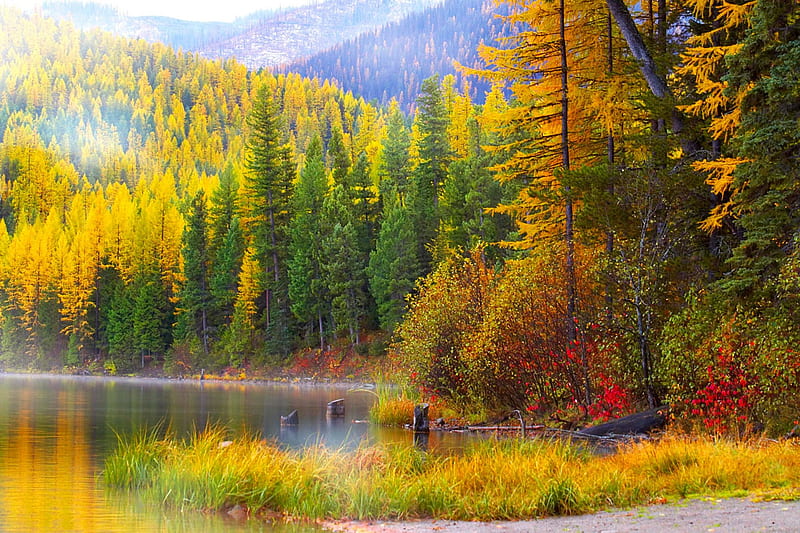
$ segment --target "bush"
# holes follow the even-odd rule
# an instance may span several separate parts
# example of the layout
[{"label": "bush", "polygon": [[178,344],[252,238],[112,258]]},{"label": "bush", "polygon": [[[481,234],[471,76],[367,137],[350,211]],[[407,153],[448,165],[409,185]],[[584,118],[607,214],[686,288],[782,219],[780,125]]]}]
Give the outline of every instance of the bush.
[{"label": "bush", "polygon": [[[602,347],[594,340],[599,331],[591,327],[579,328],[579,338],[570,346],[567,337],[566,295],[562,256],[555,251],[508,263],[498,273],[484,265],[482,253],[478,249],[468,258],[450,258],[425,280],[417,297],[412,301],[406,319],[397,332],[397,340],[391,348],[398,366],[405,369],[428,397],[439,396],[459,406],[470,404],[470,408],[506,409],[516,408],[543,413],[571,409],[570,416],[604,419],[627,409],[630,403],[628,391],[622,387],[611,360],[619,357],[613,344]],[[585,282],[580,284],[581,300],[587,309],[592,308],[593,292]]]},{"label": "bush", "polygon": [[800,354],[795,349],[800,338],[793,320],[784,309],[758,310],[728,309],[723,302],[710,297],[700,298],[692,297],[686,309],[672,318],[663,332],[661,376],[668,387],[668,400],[674,407],[679,418],[690,423],[696,422],[707,431],[719,434],[739,434],[771,424],[772,430],[782,432],[793,425],[800,408]]}]

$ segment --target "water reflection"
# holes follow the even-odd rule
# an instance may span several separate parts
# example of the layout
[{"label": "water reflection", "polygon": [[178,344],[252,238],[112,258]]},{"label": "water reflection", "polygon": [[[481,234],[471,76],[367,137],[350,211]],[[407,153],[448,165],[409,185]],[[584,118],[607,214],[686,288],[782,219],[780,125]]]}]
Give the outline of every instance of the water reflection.
[{"label": "water reflection", "polygon": [[[288,446],[297,447],[321,441],[337,446],[357,446],[360,440],[368,437],[365,427],[353,427],[343,419],[326,420],[324,407],[328,401],[344,394],[341,388],[169,382],[0,375],[0,532],[66,531],[279,531],[284,532],[315,531],[313,527],[302,525],[272,525],[253,520],[237,522],[224,515],[216,516],[193,512],[170,511],[143,504],[128,495],[105,490],[99,479],[104,458],[116,445],[116,433],[124,435],[162,422],[181,436],[211,424],[223,424],[234,433],[255,433]],[[366,416],[371,400],[370,395],[345,393],[348,409],[354,416]],[[300,424],[287,432],[280,429],[280,415],[290,407],[298,409]]]},{"label": "water reflection", "polygon": [[[235,522],[228,517],[167,510],[145,504],[128,495],[105,490],[99,479],[104,459],[115,447],[120,435],[161,424],[184,436],[209,424],[221,424],[230,429],[231,438],[246,432],[294,448],[321,443],[334,447],[354,448],[363,443],[388,442],[410,447],[414,442],[412,433],[397,428],[385,428],[354,422],[365,419],[375,395],[339,387],[199,382],[27,376],[0,374],[0,532],[103,531],[278,531],[285,533],[316,531],[313,527],[302,525],[270,525],[254,520]],[[468,435],[431,433],[425,446],[431,453],[448,453],[463,447]],[[327,402],[339,398],[345,398],[346,417],[326,417]],[[296,409],[299,417],[297,426],[281,426],[280,417]]]}]

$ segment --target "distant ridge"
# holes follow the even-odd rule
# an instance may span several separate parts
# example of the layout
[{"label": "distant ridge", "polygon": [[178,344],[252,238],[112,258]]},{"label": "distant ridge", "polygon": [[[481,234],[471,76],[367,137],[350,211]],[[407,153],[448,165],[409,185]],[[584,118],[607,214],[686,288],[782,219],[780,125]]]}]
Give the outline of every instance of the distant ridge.
[{"label": "distant ridge", "polygon": [[497,15],[508,9],[496,6],[494,0],[324,0],[304,6],[276,11],[261,11],[230,22],[193,22],[163,17],[131,17],[105,5],[81,2],[55,2],[43,5],[43,13],[54,18],[71,20],[79,29],[99,28],[122,36],[163,43],[213,59],[234,58],[251,70],[266,68],[281,73],[296,72],[306,77],[333,80],[343,89],[380,104],[385,104],[395,97],[407,111],[412,109],[423,80],[435,74],[456,76],[456,85],[460,91],[469,93],[475,103],[482,103],[490,84],[473,76],[468,80],[453,67],[455,61],[468,66],[480,66],[477,49],[481,43],[496,45],[497,37],[509,33],[504,23]]},{"label": "distant ridge", "polygon": [[482,43],[497,46],[497,37],[508,34],[507,25],[496,15],[507,13],[507,8],[496,6],[494,0],[448,0],[443,3],[366,33],[312,56],[281,66],[278,72],[296,72],[308,78],[333,79],[345,90],[384,105],[394,96],[406,110],[411,108],[419,92],[423,80],[435,74],[443,75],[455,74],[457,87],[463,92],[469,87],[469,93],[475,103],[483,103],[485,93],[490,87],[489,83],[475,77],[466,78],[453,66],[456,61],[467,66],[478,66],[482,64],[477,49]]},{"label": "distant ridge", "polygon": [[343,42],[430,7],[441,4],[443,0],[326,0],[303,6],[275,11],[260,11],[230,23],[220,22],[195,22],[164,17],[131,17],[105,5],[82,2],[53,2],[44,4],[42,11],[44,15],[59,19],[71,20],[79,29],[97,28],[130,38],[141,38],[151,42],[160,42],[213,59],[234,58],[252,70],[280,65],[313,55]]}]

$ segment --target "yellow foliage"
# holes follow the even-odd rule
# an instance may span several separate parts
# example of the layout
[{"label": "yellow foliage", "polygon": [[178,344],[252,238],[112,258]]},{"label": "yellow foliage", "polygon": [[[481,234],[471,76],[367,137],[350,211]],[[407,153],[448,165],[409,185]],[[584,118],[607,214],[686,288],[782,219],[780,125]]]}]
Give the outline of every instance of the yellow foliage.
[{"label": "yellow foliage", "polygon": [[[749,26],[749,16],[756,1],[735,4],[724,0],[690,0],[689,5],[697,16],[708,17],[714,12],[718,25],[710,31],[690,38],[688,47],[681,56],[682,63],[677,71],[679,75],[696,78],[696,91],[702,96],[692,104],[681,107],[684,112],[709,120],[708,131],[713,139],[727,141],[734,135],[741,121],[741,102],[751,87],[740,88],[736,94],[729,94],[728,85],[723,78],[726,71],[725,58],[736,53],[742,48],[733,35],[744,32]],[[738,191],[733,188],[735,167],[743,161],[725,156],[712,161],[696,162],[693,167],[708,174],[707,183],[712,187],[712,193],[720,196],[725,195],[725,202],[713,207],[709,215],[700,225],[705,231],[712,231],[721,227],[725,219],[731,216]]]},{"label": "yellow foliage", "polygon": [[[499,181],[518,181],[525,184],[512,205],[501,206],[493,211],[513,215],[525,243],[515,247],[530,247],[538,240],[563,235],[564,197],[559,176],[562,171],[594,164],[604,159],[609,134],[621,139],[623,127],[628,134],[641,127],[640,105],[630,97],[642,83],[626,75],[609,73],[607,43],[611,40],[616,71],[622,73],[629,59],[624,56],[619,35],[608,36],[607,11],[604,1],[590,0],[571,1],[566,5],[564,36],[568,50],[566,60],[567,78],[568,124],[567,141],[569,160],[564,159],[562,124],[563,93],[561,75],[559,6],[557,2],[506,0],[512,12],[506,19],[517,31],[500,47],[480,47],[480,55],[493,69],[484,71],[466,69],[512,91],[517,103],[510,107],[500,101],[498,87],[489,96],[480,120],[483,126],[491,127],[501,140],[500,144],[487,149],[506,153],[505,162],[492,167]],[[636,152],[626,147],[627,153]]]}]

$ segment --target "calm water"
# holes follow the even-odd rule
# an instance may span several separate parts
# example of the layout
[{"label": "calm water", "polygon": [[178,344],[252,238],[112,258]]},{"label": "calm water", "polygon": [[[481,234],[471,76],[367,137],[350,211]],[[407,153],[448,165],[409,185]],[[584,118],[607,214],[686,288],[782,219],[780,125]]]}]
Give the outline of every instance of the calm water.
[{"label": "calm water", "polygon": [[[374,395],[340,387],[272,384],[268,385],[157,381],[153,380],[31,376],[0,374],[0,532],[71,531],[89,532],[196,531],[278,531],[285,533],[316,530],[299,526],[273,526],[254,521],[238,523],[216,516],[206,516],[198,512],[177,512],[149,506],[130,497],[121,497],[105,490],[99,478],[104,458],[116,446],[117,434],[127,435],[139,428],[160,423],[170,424],[180,435],[214,422],[223,424],[234,433],[254,432],[292,447],[300,447],[320,441],[333,446],[356,446],[361,440],[411,442],[411,434],[402,430],[388,430],[353,421],[366,419]],[[344,419],[327,419],[324,412],[327,401],[345,398],[346,414]],[[281,430],[279,416],[298,409],[299,427]],[[459,447],[459,441],[440,441],[432,434],[431,447]]]}]

